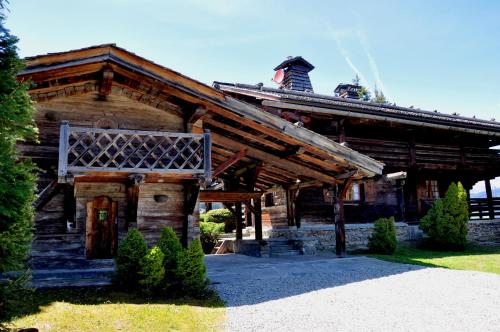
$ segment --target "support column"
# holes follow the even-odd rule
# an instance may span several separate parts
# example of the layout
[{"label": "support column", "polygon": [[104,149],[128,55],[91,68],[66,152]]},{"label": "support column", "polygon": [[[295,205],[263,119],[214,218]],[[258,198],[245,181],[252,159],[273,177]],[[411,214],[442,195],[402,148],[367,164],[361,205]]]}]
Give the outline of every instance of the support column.
[{"label": "support column", "polygon": [[245,205],[245,222],[247,227],[250,226],[252,226],[252,215],[251,211],[248,206],[248,205],[252,203],[249,200]]},{"label": "support column", "polygon": [[494,219],[495,217],[495,213],[493,203],[493,198],[491,186],[490,179],[486,179],[485,181],[484,179],[485,184],[486,194],[487,198],[488,212],[489,219]]},{"label": "support column", "polygon": [[198,198],[199,192],[200,187],[198,183],[194,182],[186,182],[184,185],[184,211],[182,231],[182,235],[181,242],[184,247],[187,247],[189,240],[189,234],[190,220],[195,209]]},{"label": "support column", "polygon": [[236,232],[236,238],[237,240],[241,240],[243,238],[242,233],[242,203],[240,202],[236,202],[235,205],[235,212]]},{"label": "support column", "polygon": [[334,192],[334,217],[336,240],[336,255],[339,257],[344,257],[346,253],[345,229],[344,208],[344,202],[341,196],[342,189],[338,185]]},{"label": "support column", "polygon": [[261,240],[263,239],[262,228],[262,217],[261,202],[261,198],[254,199],[254,201],[255,215],[254,213],[255,221],[255,239],[257,240]]}]

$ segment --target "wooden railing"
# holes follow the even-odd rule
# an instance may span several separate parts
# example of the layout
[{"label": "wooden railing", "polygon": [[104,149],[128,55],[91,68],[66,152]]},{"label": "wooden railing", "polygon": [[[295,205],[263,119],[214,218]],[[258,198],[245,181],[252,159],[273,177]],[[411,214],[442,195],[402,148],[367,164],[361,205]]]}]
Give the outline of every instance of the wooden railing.
[{"label": "wooden railing", "polygon": [[71,127],[68,122],[63,122],[60,127],[59,164],[58,171],[59,182],[65,182],[68,174],[72,175],[93,172],[157,173],[188,174],[203,176],[206,182],[211,178],[211,139],[209,133],[200,134],[148,131]]},{"label": "wooden railing", "polygon": [[469,201],[469,209],[470,219],[491,219],[500,218],[500,197],[493,197],[491,200],[491,206],[488,202],[488,198],[471,198]]},{"label": "wooden railing", "polygon": [[[500,197],[494,197],[491,201],[491,206],[488,202],[488,198],[472,198],[468,199],[469,218],[472,220],[482,219],[491,219],[500,218]],[[422,209],[422,213],[425,214],[432,206],[435,200],[436,199],[421,199]]]}]

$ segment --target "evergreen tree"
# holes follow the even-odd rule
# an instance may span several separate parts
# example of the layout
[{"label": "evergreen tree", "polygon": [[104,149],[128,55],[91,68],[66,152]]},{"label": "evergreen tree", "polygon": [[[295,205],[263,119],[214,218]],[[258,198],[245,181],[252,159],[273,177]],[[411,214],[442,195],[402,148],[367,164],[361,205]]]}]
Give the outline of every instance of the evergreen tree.
[{"label": "evergreen tree", "polygon": [[361,87],[358,92],[359,99],[365,101],[370,101],[371,97],[371,95],[368,89],[364,87],[361,86]]},{"label": "evergreen tree", "polygon": [[[29,251],[32,236],[33,220],[33,209],[32,204],[35,198],[35,167],[30,161],[18,159],[16,155],[16,143],[28,139],[36,139],[37,131],[33,120],[34,108],[27,92],[28,84],[17,82],[16,75],[23,68],[23,63],[18,57],[16,44],[18,39],[9,32],[4,26],[5,16],[5,1],[0,0],[0,175],[0,273],[12,270],[22,270]],[[20,285],[23,279],[6,281],[0,281],[0,315],[6,312],[8,302],[12,289]]]},{"label": "evergreen tree", "polygon": [[467,225],[469,216],[468,213],[467,194],[460,181],[458,184],[452,183],[449,187],[444,198],[435,201],[432,207],[427,214],[422,220],[420,226],[428,235],[432,245],[439,249],[464,249],[467,242]]},{"label": "evergreen tree", "polygon": [[22,268],[24,260],[27,256],[31,240],[33,212],[32,204],[35,197],[35,187],[36,179],[34,173],[35,167],[30,161],[19,160],[16,155],[16,143],[28,139],[35,139],[37,132],[33,119],[34,108],[27,92],[28,83],[21,83],[16,80],[16,74],[23,68],[23,63],[18,57],[16,44],[18,40],[4,27],[4,17],[5,3],[0,0],[0,175],[0,272]]},{"label": "evergreen tree", "polygon": [[385,104],[388,102],[383,92],[382,91],[375,88],[374,91],[374,97],[371,101],[376,103]]}]

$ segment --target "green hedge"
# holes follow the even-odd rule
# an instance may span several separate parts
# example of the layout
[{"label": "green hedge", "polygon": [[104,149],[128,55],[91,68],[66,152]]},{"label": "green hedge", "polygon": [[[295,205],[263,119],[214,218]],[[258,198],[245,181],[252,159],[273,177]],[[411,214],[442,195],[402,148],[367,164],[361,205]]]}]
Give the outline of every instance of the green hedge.
[{"label": "green hedge", "polygon": [[368,245],[370,252],[384,254],[391,254],[395,251],[397,244],[396,231],[394,217],[388,218],[381,218],[375,221],[374,226],[374,232],[370,235]]},{"label": "green hedge", "polygon": [[459,181],[458,184],[452,183],[449,187],[444,198],[435,201],[432,207],[421,221],[420,226],[423,231],[429,236],[429,242],[433,248],[444,250],[464,250],[467,242],[467,225],[469,217],[468,211],[467,194],[461,183]]},{"label": "green hedge", "polygon": [[215,246],[220,236],[220,234],[224,232],[225,225],[223,224],[211,222],[200,222],[200,239],[201,243],[204,253],[209,254]]}]

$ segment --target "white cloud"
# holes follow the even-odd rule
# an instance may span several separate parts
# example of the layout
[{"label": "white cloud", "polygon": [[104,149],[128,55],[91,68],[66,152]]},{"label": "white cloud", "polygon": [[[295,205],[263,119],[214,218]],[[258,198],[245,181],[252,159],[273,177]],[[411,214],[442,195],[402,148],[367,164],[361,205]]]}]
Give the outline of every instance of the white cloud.
[{"label": "white cloud", "polygon": [[[484,181],[479,181],[481,182],[476,183],[471,190],[471,193],[478,193],[485,192],[485,186]],[[500,177],[498,177],[496,178],[490,181],[490,182],[492,189],[495,189],[500,188]]]}]

